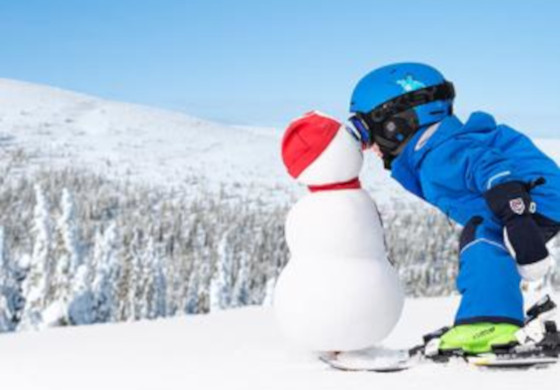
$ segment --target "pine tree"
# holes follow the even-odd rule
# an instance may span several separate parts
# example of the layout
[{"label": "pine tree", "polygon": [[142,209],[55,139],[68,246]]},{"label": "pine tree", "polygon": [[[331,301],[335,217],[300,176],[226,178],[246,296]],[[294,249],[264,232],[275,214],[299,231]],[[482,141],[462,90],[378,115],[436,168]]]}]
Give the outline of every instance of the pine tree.
[{"label": "pine tree", "polygon": [[[6,332],[15,330],[20,320],[25,303],[22,288],[22,283],[25,279],[27,275],[27,270],[21,267],[17,262],[13,261],[8,257],[7,253],[3,251],[2,244],[0,244],[0,268],[2,271],[0,274],[0,332]],[[3,242],[3,229],[0,227],[0,243]]]},{"label": "pine tree", "polygon": [[[53,298],[47,310],[50,314],[49,324],[89,323],[85,313],[87,308],[83,307],[92,297],[82,289],[88,288],[89,269],[87,265],[78,272],[82,262],[82,252],[79,242],[74,198],[67,188],[63,188],[61,202],[61,214],[57,221],[57,238],[53,256],[56,260],[57,265],[53,273],[51,288],[53,292]],[[78,316],[78,311],[84,312]]]},{"label": "pine tree", "polygon": [[206,277],[208,268],[207,259],[204,258],[204,251],[201,247],[205,246],[205,236],[204,232],[195,216],[190,215],[188,227],[190,235],[190,247],[191,251],[190,258],[192,262],[190,271],[188,276],[188,280],[185,297],[184,310],[185,314],[195,314],[200,313],[203,309],[203,293],[205,289]]},{"label": "pine tree", "polygon": [[233,291],[232,295],[233,295],[232,305],[236,307],[240,307],[249,304],[249,297],[250,293],[249,289],[250,275],[250,255],[244,251],[239,254],[240,259],[239,266]]},{"label": "pine tree", "polygon": [[155,252],[153,236],[148,239],[147,245],[138,257],[137,271],[138,275],[136,285],[137,293],[135,306],[137,311],[137,319],[142,319],[149,318],[151,311],[151,305],[153,304],[154,290],[154,274],[152,271],[152,267],[154,262]]},{"label": "pine tree", "polygon": [[[196,223],[193,247],[193,251],[195,258],[195,263],[192,267],[196,274],[193,279],[192,287],[189,285],[189,309],[188,313],[193,313],[207,312],[209,309],[209,298],[210,280],[212,275],[211,262],[210,239],[208,231],[200,220]],[[196,303],[197,310],[193,311]]]},{"label": "pine tree", "polygon": [[167,314],[167,287],[164,258],[162,256],[160,248],[155,244],[153,239],[150,239],[148,247],[149,256],[148,271],[150,283],[149,294],[147,294],[148,302],[148,309],[147,318],[154,319],[154,318],[165,317]]},{"label": "pine tree", "polygon": [[64,187],[61,200],[62,213],[60,218],[58,224],[64,244],[65,255],[68,259],[70,276],[74,274],[82,263],[82,250],[79,242],[78,223],[76,213],[76,208],[74,198],[68,189]]},{"label": "pine tree", "polygon": [[36,203],[33,216],[33,226],[32,230],[35,238],[32,255],[27,268],[29,269],[27,276],[23,283],[23,292],[26,300],[22,315],[21,321],[18,328],[25,330],[42,328],[44,325],[43,312],[47,304],[47,296],[49,284],[49,268],[51,255],[52,233],[48,202],[40,185],[35,185],[35,191]]},{"label": "pine tree", "polygon": [[68,307],[68,314],[67,314],[69,323],[73,325],[80,325],[91,324],[96,321],[95,301],[95,297],[92,289],[90,276],[91,274],[91,267],[89,261],[85,261],[78,266],[73,278],[71,288],[71,295],[72,299]]},{"label": "pine tree", "polygon": [[13,329],[13,325],[12,323],[7,300],[4,294],[0,292],[0,333],[12,331]]},{"label": "pine tree", "polygon": [[200,285],[200,273],[198,267],[196,267],[196,261],[194,268],[189,278],[186,295],[184,310],[185,314],[195,314],[199,313],[200,309],[199,287]]},{"label": "pine tree", "polygon": [[126,264],[128,268],[128,275],[126,287],[126,302],[123,302],[124,316],[128,321],[139,320],[142,313],[142,303],[139,298],[141,297],[141,282],[143,279],[142,247],[141,247],[143,232],[141,229],[137,228],[134,232],[128,251],[125,255],[126,257]]},{"label": "pine tree", "polygon": [[229,232],[226,232],[222,237],[217,248],[217,262],[211,282],[210,289],[210,311],[217,311],[225,309],[230,306],[232,298],[232,288],[233,260],[231,250],[228,246]]},{"label": "pine tree", "polygon": [[12,320],[11,310],[10,310],[6,296],[8,293],[8,287],[7,285],[8,281],[8,277],[7,266],[5,257],[4,252],[4,228],[0,226],[0,270],[3,272],[0,272],[0,333],[3,332],[11,331],[13,327]]},{"label": "pine tree", "polygon": [[119,241],[116,223],[112,222],[106,229],[103,234],[98,231],[95,236],[94,257],[93,263],[96,269],[92,288],[94,300],[94,322],[113,322],[117,320],[118,312],[118,287],[122,272],[118,254],[119,250],[118,245]]},{"label": "pine tree", "polygon": [[277,282],[276,278],[271,278],[267,280],[266,287],[265,297],[262,304],[264,306],[272,306],[273,304],[275,287]]}]

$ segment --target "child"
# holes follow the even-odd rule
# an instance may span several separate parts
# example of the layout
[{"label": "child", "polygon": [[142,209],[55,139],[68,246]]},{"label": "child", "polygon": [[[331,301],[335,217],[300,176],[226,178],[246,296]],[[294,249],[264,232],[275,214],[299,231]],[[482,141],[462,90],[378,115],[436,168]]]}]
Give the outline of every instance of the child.
[{"label": "child", "polygon": [[521,277],[530,281],[544,277],[553,264],[546,245],[560,230],[560,170],[556,163],[539,150],[526,136],[505,125],[497,125],[492,115],[475,111],[464,124],[453,113],[454,88],[438,71],[428,65],[405,63],[386,66],[370,73],[359,82],[353,93],[350,111],[354,114],[350,119],[365,146],[374,148],[396,180],[409,191],[438,208],[455,221],[464,226],[460,241],[460,267],[457,285],[462,297],[453,328],[441,337],[440,350],[461,349],[468,353],[482,353],[492,351],[492,346],[515,341],[515,333],[524,322],[523,299],[520,287]]}]

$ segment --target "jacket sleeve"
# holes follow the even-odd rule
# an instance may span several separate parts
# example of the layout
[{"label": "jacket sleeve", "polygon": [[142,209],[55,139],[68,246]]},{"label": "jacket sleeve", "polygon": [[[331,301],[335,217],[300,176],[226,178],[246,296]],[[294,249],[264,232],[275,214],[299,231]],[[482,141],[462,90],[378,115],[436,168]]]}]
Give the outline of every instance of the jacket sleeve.
[{"label": "jacket sleeve", "polygon": [[518,180],[516,169],[516,165],[513,160],[505,156],[503,152],[497,149],[480,144],[474,143],[475,144],[465,145],[464,157],[465,179],[468,188],[472,191],[478,193],[484,193],[491,189],[497,185],[503,183]]}]

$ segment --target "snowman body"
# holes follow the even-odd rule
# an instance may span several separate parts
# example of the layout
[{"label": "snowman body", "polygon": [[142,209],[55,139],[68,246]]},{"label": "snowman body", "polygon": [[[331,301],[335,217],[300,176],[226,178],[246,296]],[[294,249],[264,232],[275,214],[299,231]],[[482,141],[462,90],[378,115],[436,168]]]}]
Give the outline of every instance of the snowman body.
[{"label": "snowman body", "polygon": [[[290,339],[300,345],[314,351],[343,351],[363,349],[377,344],[391,332],[400,317],[404,300],[397,273],[388,261],[382,225],[376,205],[371,197],[361,188],[328,185],[335,183],[345,183],[358,176],[362,163],[362,153],[359,145],[342,126],[331,143],[320,157],[298,177],[298,181],[310,186],[325,186],[319,191],[310,193],[296,203],[288,215],[286,223],[286,237],[291,256],[277,283],[274,300],[276,318],[282,332]],[[335,164],[336,159],[343,162]]]}]

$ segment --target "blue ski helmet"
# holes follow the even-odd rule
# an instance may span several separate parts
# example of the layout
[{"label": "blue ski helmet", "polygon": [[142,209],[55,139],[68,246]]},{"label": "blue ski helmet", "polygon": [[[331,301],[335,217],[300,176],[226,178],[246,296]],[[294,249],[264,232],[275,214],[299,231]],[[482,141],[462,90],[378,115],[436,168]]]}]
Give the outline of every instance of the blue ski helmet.
[{"label": "blue ski helmet", "polygon": [[350,111],[355,114],[349,119],[359,133],[365,146],[370,146],[377,143],[383,153],[386,167],[390,169],[391,161],[401,153],[407,143],[417,131],[439,121],[452,114],[452,105],[455,94],[452,83],[448,82],[439,71],[427,65],[416,63],[400,63],[386,66],[373,71],[360,80],[353,92],[351,102]]}]

